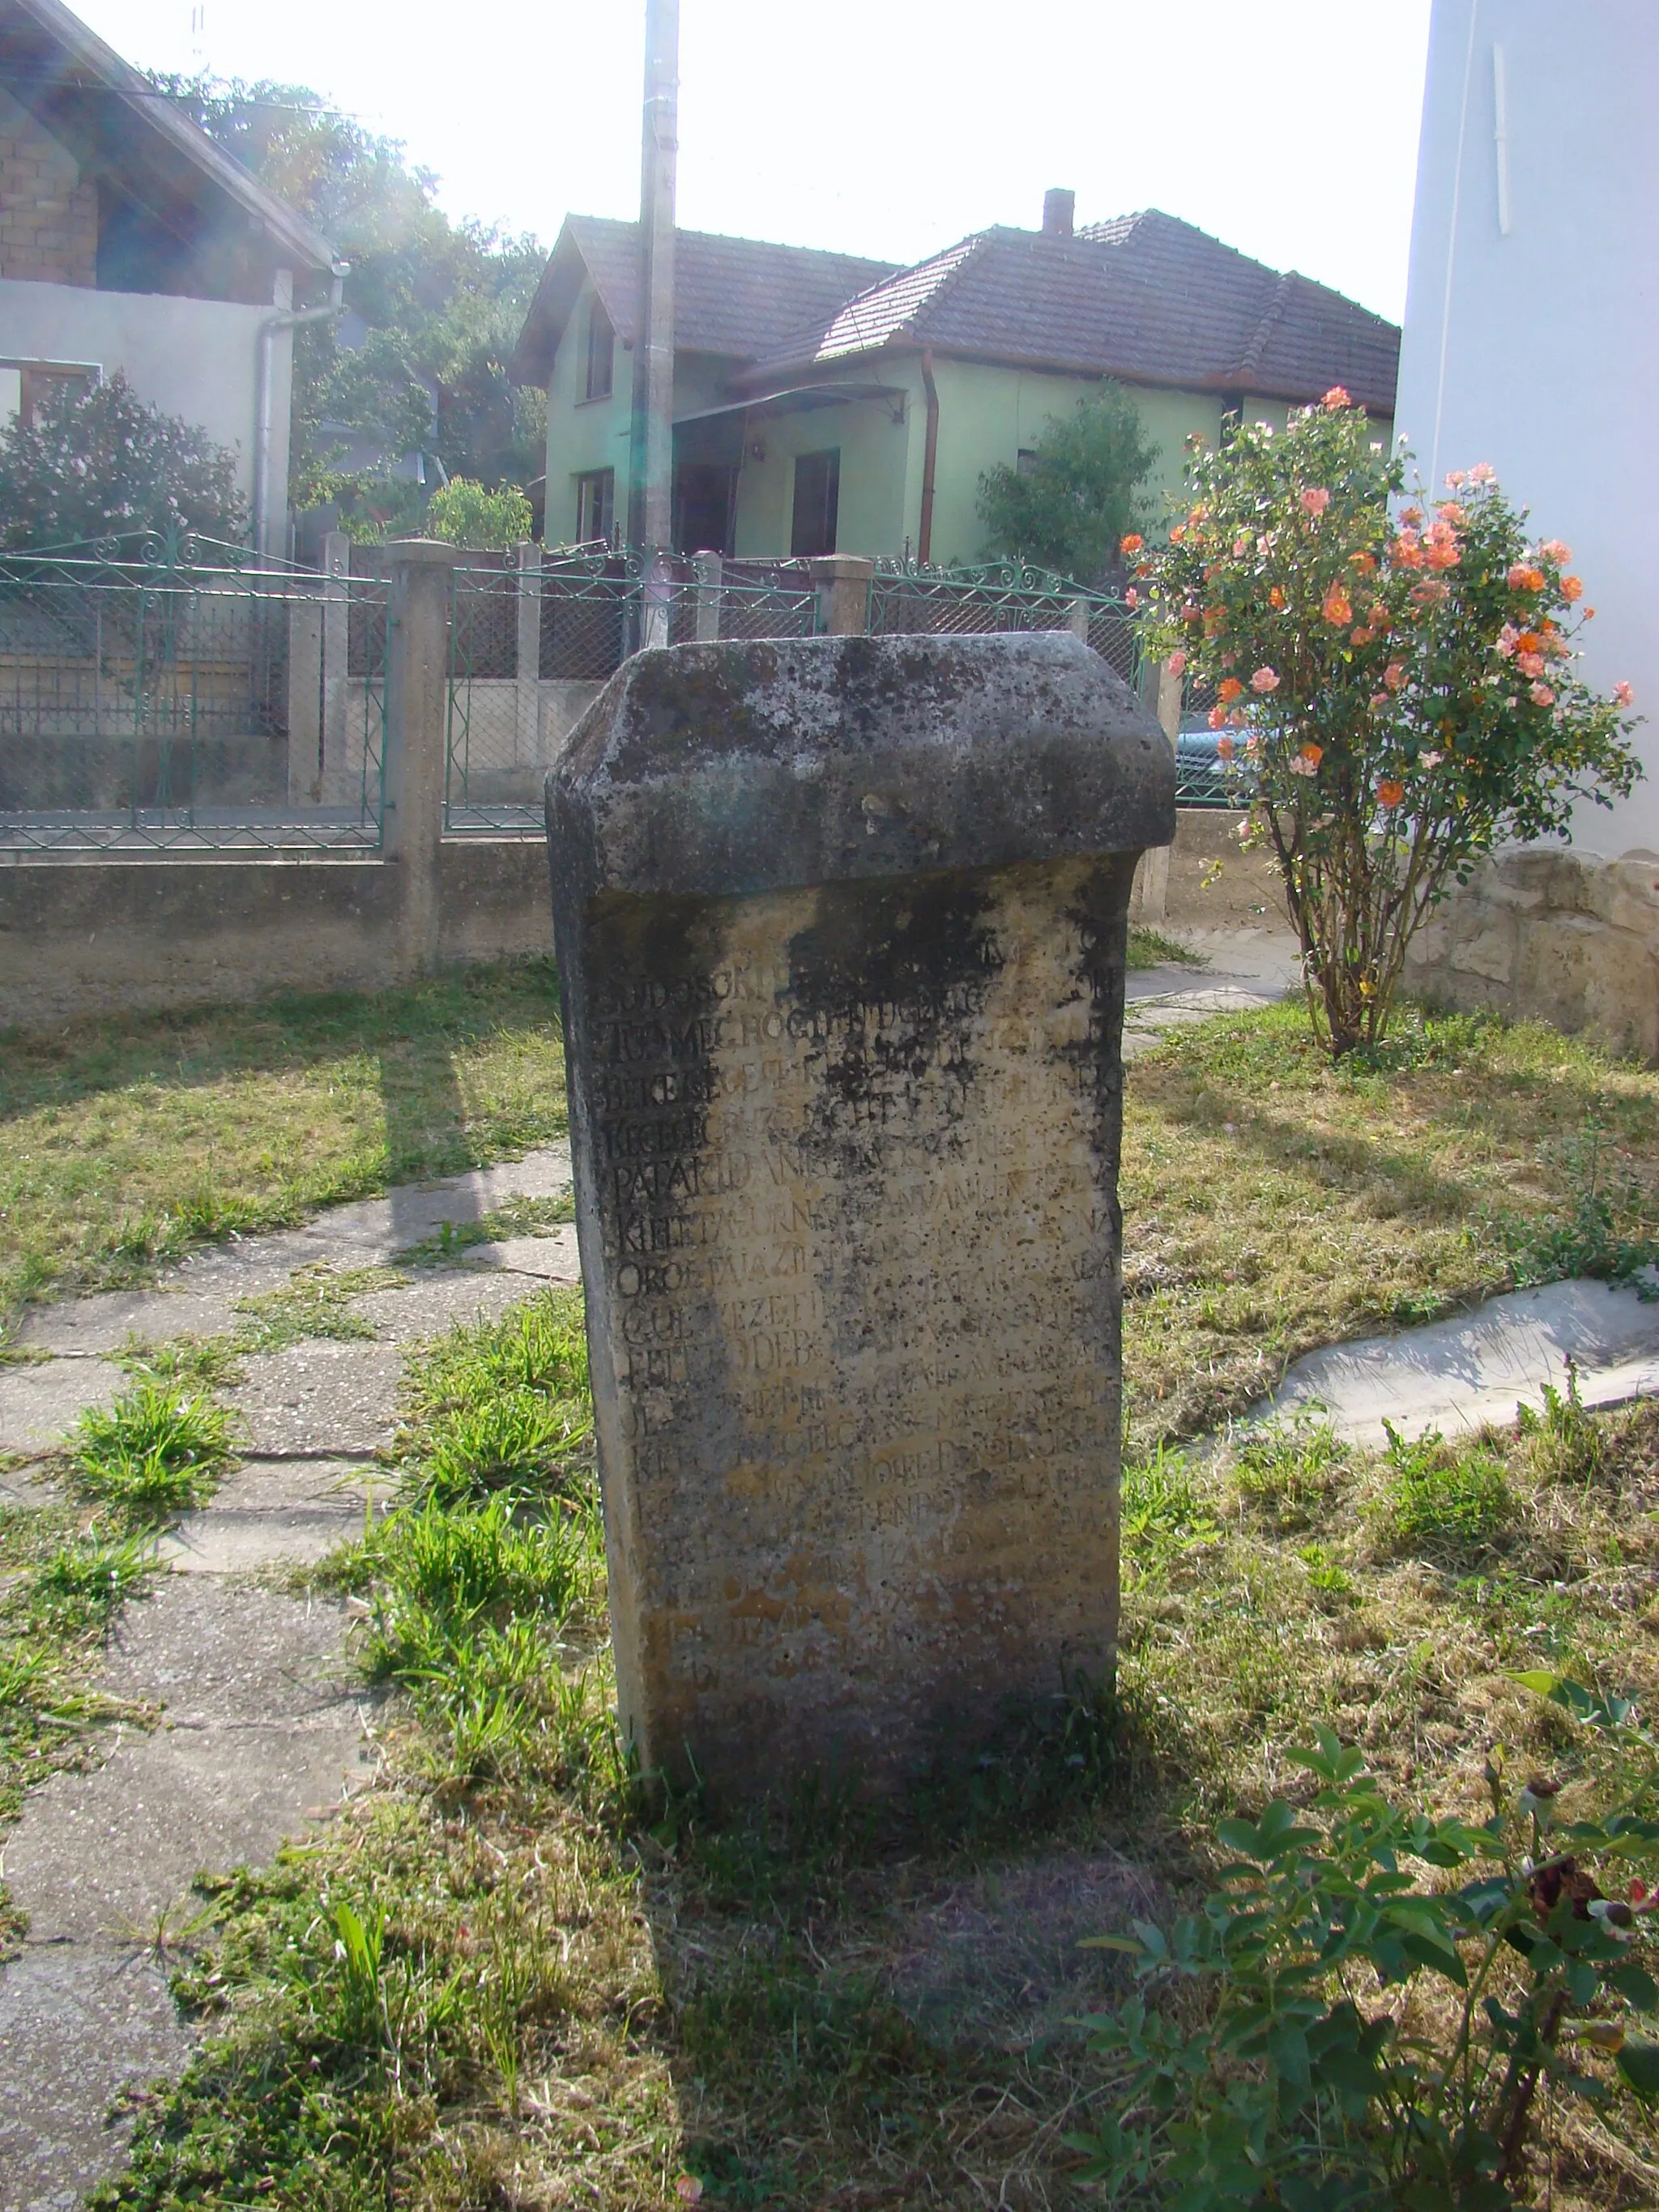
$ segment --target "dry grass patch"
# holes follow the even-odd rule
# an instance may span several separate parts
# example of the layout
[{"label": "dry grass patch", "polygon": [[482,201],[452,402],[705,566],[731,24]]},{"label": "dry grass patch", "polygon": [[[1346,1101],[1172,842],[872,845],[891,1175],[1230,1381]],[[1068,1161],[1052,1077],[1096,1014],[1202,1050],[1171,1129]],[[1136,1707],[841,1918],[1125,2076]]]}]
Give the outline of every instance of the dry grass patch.
[{"label": "dry grass patch", "polygon": [[450,972],[408,988],[377,994],[279,997],[250,1007],[220,1007],[81,1024],[57,1036],[9,1035],[0,1055],[0,1319],[27,1299],[142,1281],[196,1242],[293,1221],[327,1204],[516,1155],[562,1133],[566,1115],[556,982],[550,963],[535,960]]},{"label": "dry grass patch", "polygon": [[1331,1066],[1311,1042],[1304,1010],[1291,1002],[1257,1014],[1221,1018],[1179,1033],[1127,1071],[1123,1153],[1125,1371],[1133,1431],[1139,1439],[1191,1436],[1223,1422],[1269,1390],[1294,1357],[1335,1341],[1435,1317],[1493,1291],[1578,1272],[1616,1275],[1659,1248],[1659,1077],[1539,1026],[1513,1027],[1472,1018],[1407,1018],[1378,1064]]}]

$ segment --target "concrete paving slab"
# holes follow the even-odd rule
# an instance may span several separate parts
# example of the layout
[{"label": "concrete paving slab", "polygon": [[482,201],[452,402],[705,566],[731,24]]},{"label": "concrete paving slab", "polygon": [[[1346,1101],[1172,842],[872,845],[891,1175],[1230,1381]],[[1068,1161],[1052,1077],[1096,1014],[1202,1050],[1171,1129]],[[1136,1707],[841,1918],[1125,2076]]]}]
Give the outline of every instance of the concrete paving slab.
[{"label": "concrete paving slab", "polygon": [[105,1948],[33,1944],[0,1973],[0,2203],[10,2212],[70,2212],[88,2189],[124,2166],[131,2126],[105,2119],[118,2095],[180,2073],[191,2049],[191,2037],[178,2020],[167,1990],[166,1969],[152,1958]]},{"label": "concrete paving slab", "polygon": [[280,1565],[314,1564],[340,1545],[361,1537],[364,1528],[364,1509],[348,1505],[305,1505],[244,1511],[216,1509],[188,1515],[161,1540],[156,1553],[176,1572],[212,1575],[252,1573]]},{"label": "concrete paving slab", "polygon": [[117,1622],[100,1686],[116,1698],[162,1699],[169,1724],[174,1728],[297,1723],[348,1706],[356,1711],[360,1678],[341,1650],[344,1636],[344,1610],[332,1601],[301,1600],[262,1589],[220,1589],[208,1578],[177,1577],[160,1583],[149,1596],[128,1607]]},{"label": "concrete paving slab", "polygon": [[438,1233],[445,1222],[461,1225],[477,1222],[513,1199],[556,1197],[571,1187],[568,1147],[562,1145],[533,1152],[517,1162],[506,1163],[427,1185],[398,1186],[382,1196],[328,1209],[301,1227],[243,1239],[195,1255],[179,1272],[179,1279],[197,1288],[234,1282],[249,1267],[281,1267],[283,1271],[325,1260],[343,1267],[390,1262],[396,1254]]},{"label": "concrete paving slab", "polygon": [[170,1911],[189,1918],[188,1896],[198,1873],[269,1863],[283,1842],[306,1832],[307,1808],[334,1804],[371,1778],[373,1757],[354,1708],[345,1706],[309,1723],[162,1728],[152,1735],[131,1734],[93,1773],[55,1775],[30,1796],[7,1846],[7,1877],[15,1899],[30,1915],[29,1941],[146,1941]]},{"label": "concrete paving slab", "polygon": [[368,1320],[384,1340],[401,1346],[441,1334],[459,1322],[492,1322],[535,1292],[536,1285],[508,1274],[483,1268],[414,1269],[406,1288],[373,1292],[356,1304],[355,1310]]},{"label": "concrete paving slab", "polygon": [[361,1527],[366,1501],[372,1497],[379,1506],[389,1498],[397,1481],[393,1471],[372,1462],[349,1458],[264,1460],[246,1457],[222,1480],[205,1510],[248,1513],[313,1507],[350,1510]]},{"label": "concrete paving slab", "polygon": [[476,1247],[465,1255],[465,1265],[479,1270],[497,1270],[538,1279],[553,1284],[574,1285],[581,1279],[575,1225],[564,1224],[553,1233],[542,1237],[520,1236]]},{"label": "concrete paving slab", "polygon": [[1518,1403],[1540,1408],[1545,1384],[1565,1391],[1570,1360],[1577,1369],[1578,1393],[1588,1406],[1612,1405],[1659,1394],[1659,1303],[1643,1302],[1635,1291],[1581,1279],[1496,1297],[1470,1313],[1413,1330],[1328,1348],[1294,1363],[1274,1395],[1247,1416],[1252,1422],[1322,1407],[1339,1433],[1371,1447],[1386,1442],[1385,1419],[1409,1437],[1436,1430],[1449,1437],[1514,1421]]},{"label": "concrete paving slab", "polygon": [[173,1574],[123,1615],[101,1686],[114,1696],[164,1700],[164,1722],[155,1731],[112,1730],[103,1763],[92,1772],[56,1774],[29,1795],[6,1846],[6,1876],[16,1903],[30,1917],[30,1942],[143,1938],[187,1892],[198,1871],[268,1863],[283,1840],[304,1831],[307,1808],[333,1802],[371,1776],[373,1754],[362,1717],[367,1701],[343,1651],[344,1609],[205,1575]]},{"label": "concrete paving slab", "polygon": [[65,1357],[105,1354],[120,1350],[131,1335],[161,1342],[186,1335],[208,1336],[229,1331],[236,1325],[228,1296],[219,1292],[158,1290],[102,1293],[31,1310],[16,1332],[20,1343]]},{"label": "concrete paving slab", "polygon": [[[1201,984],[1188,982],[1184,988],[1131,994],[1126,1001],[1122,1047],[1123,1058],[1128,1061],[1150,1049],[1170,1031],[1219,1014],[1246,1012],[1274,1004],[1282,994],[1276,990],[1264,990],[1252,982],[1238,982],[1208,975]],[[1146,971],[1130,978],[1131,983],[1158,981],[1160,971]],[[1163,975],[1191,975],[1192,971],[1176,969],[1161,971]]]},{"label": "concrete paving slab", "polygon": [[57,1446],[86,1407],[94,1406],[106,1410],[126,1383],[119,1369],[101,1359],[53,1360],[40,1364],[0,1366],[0,1452],[33,1452]]},{"label": "concrete paving slab", "polygon": [[37,1511],[64,1502],[63,1488],[50,1480],[42,1467],[27,1465],[6,1470],[0,1468],[0,1510],[9,1511]]},{"label": "concrete paving slab", "polygon": [[242,1382],[227,1396],[243,1425],[246,1449],[261,1457],[367,1455],[391,1439],[402,1359],[397,1346],[380,1342],[317,1340],[246,1358]]}]

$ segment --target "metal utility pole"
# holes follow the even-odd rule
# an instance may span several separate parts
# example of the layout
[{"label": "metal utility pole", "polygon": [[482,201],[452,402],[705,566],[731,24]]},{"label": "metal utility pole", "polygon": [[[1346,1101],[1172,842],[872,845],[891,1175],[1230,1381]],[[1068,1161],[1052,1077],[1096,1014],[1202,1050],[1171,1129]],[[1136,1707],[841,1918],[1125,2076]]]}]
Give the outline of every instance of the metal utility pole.
[{"label": "metal utility pole", "polygon": [[629,542],[649,553],[671,548],[672,527],[672,386],[674,352],[675,217],[679,0],[647,0],[640,237],[639,316],[634,352],[628,530]]}]

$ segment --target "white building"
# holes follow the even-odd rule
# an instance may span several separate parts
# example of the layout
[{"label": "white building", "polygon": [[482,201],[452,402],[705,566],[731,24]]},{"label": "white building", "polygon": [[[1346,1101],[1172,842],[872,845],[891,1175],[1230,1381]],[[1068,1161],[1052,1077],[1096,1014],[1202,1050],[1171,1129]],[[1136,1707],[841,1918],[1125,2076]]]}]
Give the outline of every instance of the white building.
[{"label": "white building", "polygon": [[340,295],[332,249],[310,226],[264,188],[57,0],[0,0],[0,421],[37,408],[53,388],[123,373],[141,399],[202,429],[234,453],[261,550],[286,553],[291,368],[296,293],[325,304]]},{"label": "white building", "polygon": [[1652,0],[1434,0],[1395,422],[1431,488],[1451,469],[1490,460],[1510,494],[1530,507],[1539,532],[1568,542],[1597,617],[1583,637],[1586,676],[1602,690],[1627,678],[1650,721],[1639,735],[1648,779],[1613,812],[1582,805],[1574,823],[1574,850],[1613,857],[1637,848],[1659,854],[1659,421],[1654,386],[1659,340],[1659,6]]}]

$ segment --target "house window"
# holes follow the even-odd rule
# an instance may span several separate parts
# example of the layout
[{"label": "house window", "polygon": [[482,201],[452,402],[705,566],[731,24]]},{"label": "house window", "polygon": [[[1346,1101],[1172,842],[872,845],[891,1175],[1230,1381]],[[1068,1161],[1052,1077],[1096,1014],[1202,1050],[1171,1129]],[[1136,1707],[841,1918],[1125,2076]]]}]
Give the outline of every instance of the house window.
[{"label": "house window", "polygon": [[614,329],[604,307],[596,298],[591,304],[588,319],[586,368],[585,397],[589,400],[611,395],[613,388],[614,349]]},{"label": "house window", "polygon": [[97,364],[20,361],[0,361],[0,426],[19,419],[31,427],[40,422],[60,397],[80,398],[101,381],[101,369]]},{"label": "house window", "polygon": [[578,475],[576,481],[577,501],[576,542],[586,544],[602,540],[609,544],[613,530],[615,471],[611,468]]},{"label": "house window", "polygon": [[791,550],[792,557],[803,557],[834,552],[836,546],[839,476],[839,448],[798,455],[795,465]]}]

